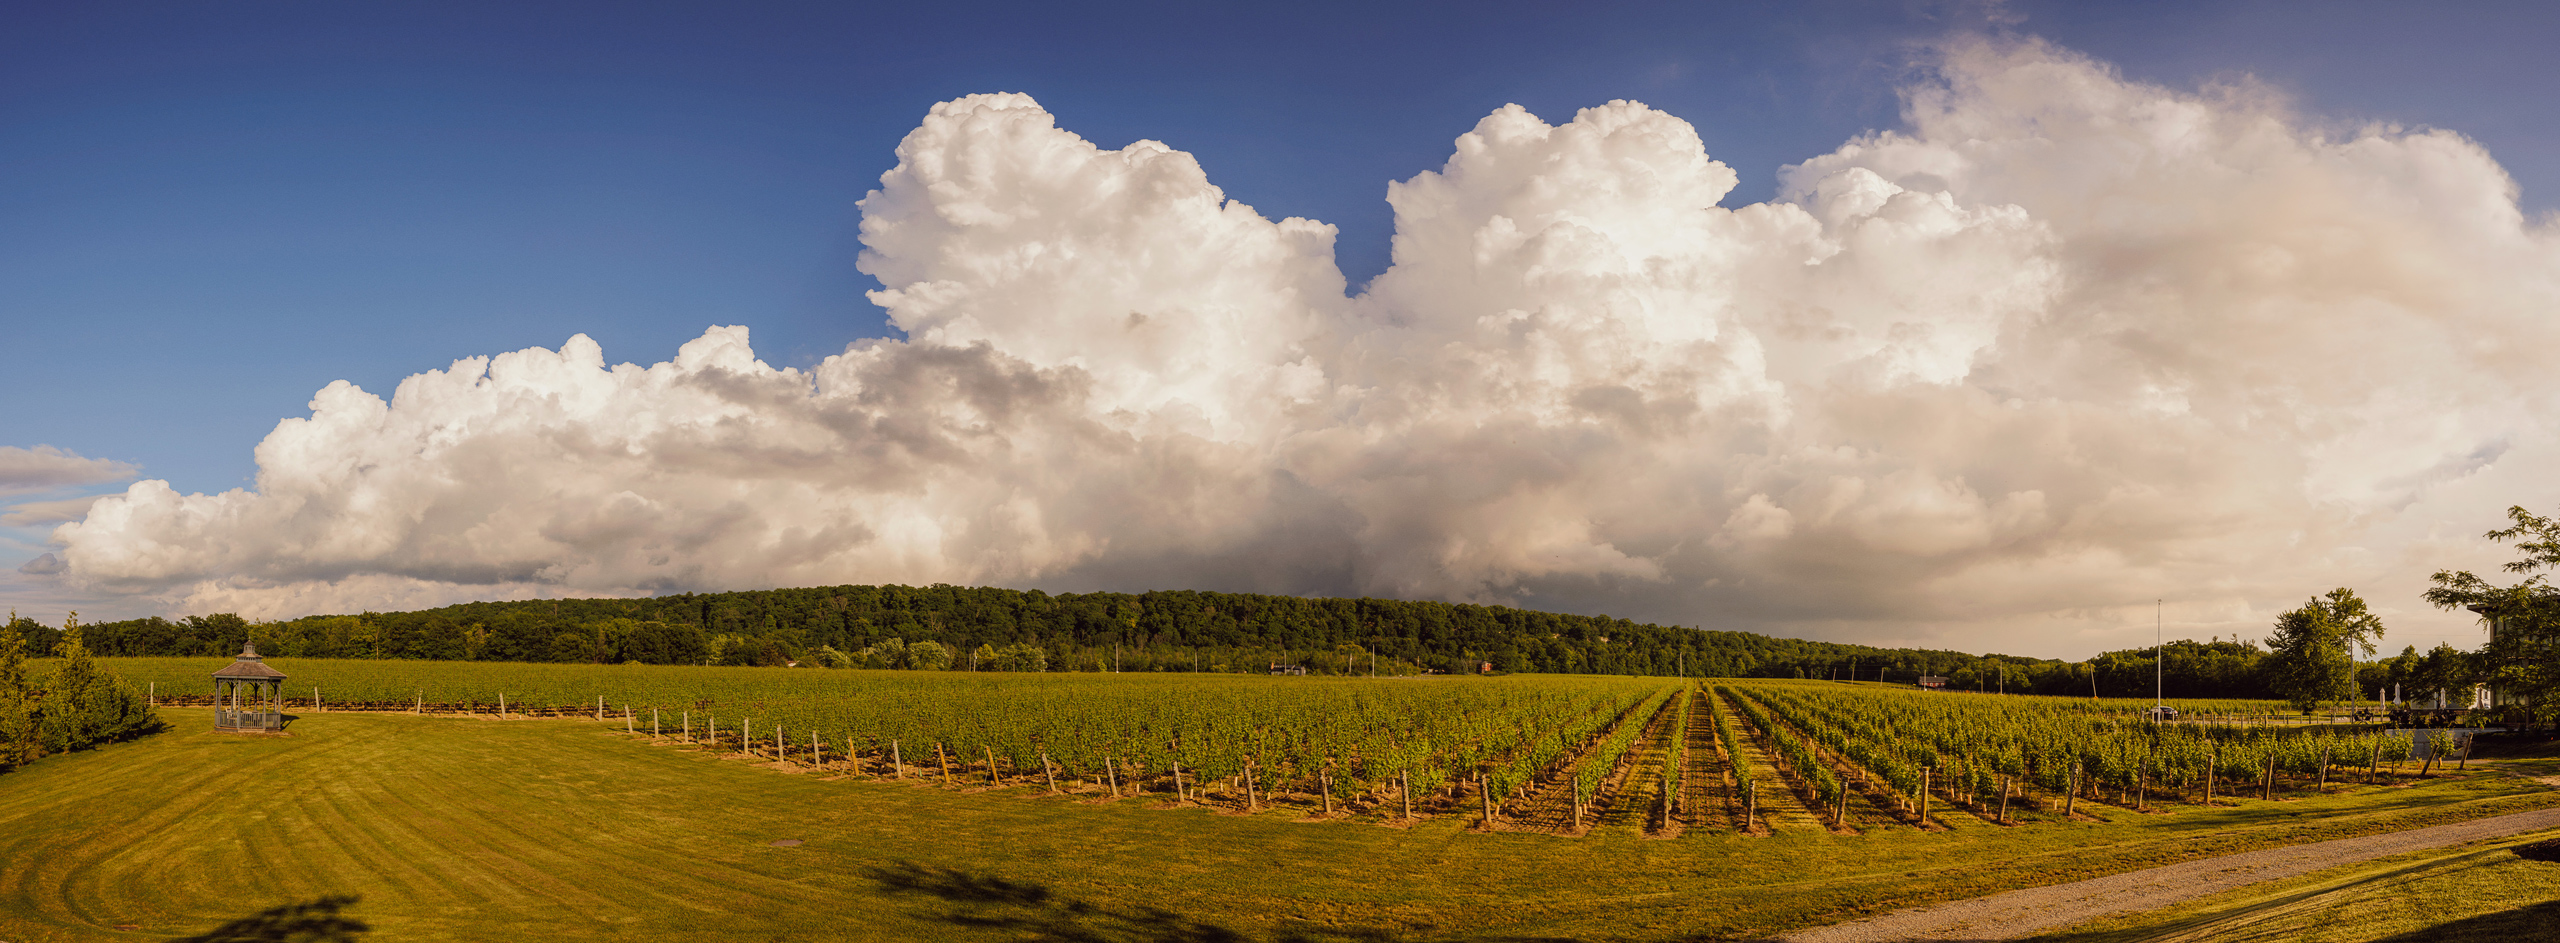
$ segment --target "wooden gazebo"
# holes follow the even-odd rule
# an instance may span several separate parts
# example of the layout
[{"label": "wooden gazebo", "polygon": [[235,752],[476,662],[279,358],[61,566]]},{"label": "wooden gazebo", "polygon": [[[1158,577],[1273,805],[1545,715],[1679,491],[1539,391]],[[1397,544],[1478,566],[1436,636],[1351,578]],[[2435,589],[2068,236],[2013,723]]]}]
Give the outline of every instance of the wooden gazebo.
[{"label": "wooden gazebo", "polygon": [[252,643],[244,643],[243,651],[233,663],[214,673],[216,704],[216,729],[234,731],[281,731],[285,725],[281,707],[281,683],[287,676],[263,662]]}]

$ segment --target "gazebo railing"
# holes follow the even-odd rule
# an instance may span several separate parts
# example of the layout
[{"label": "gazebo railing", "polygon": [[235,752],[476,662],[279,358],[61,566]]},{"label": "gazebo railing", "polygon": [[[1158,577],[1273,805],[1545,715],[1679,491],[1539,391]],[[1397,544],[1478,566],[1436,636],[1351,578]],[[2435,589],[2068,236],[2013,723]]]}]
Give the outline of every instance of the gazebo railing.
[{"label": "gazebo railing", "polygon": [[216,709],[216,726],[225,728],[282,729],[284,714],[279,711],[261,711]]}]

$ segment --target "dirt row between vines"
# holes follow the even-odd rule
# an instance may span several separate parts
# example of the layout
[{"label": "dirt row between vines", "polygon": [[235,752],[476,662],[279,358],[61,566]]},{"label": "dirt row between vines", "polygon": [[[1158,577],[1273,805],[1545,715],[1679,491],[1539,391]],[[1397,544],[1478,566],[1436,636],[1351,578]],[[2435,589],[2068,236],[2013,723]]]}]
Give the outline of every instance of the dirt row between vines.
[{"label": "dirt row between vines", "polygon": [[1605,727],[1533,778],[1523,796],[1503,805],[1494,827],[1498,831],[1525,831],[1564,835],[1582,835],[1601,823],[1601,815],[1624,804],[1624,793],[1631,784],[1628,774],[1643,750],[1658,750],[1659,729],[1666,723],[1673,703],[1669,699],[1641,722],[1646,725],[1637,745],[1629,750],[1584,801],[1582,827],[1577,830],[1574,816],[1575,786],[1572,772],[1613,731],[1615,724]]}]

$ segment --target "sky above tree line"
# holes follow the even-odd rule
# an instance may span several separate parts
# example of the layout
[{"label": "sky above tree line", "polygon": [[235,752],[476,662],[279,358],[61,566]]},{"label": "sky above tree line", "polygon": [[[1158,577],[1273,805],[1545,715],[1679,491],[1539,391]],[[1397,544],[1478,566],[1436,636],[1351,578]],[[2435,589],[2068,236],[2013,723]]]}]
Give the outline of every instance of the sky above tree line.
[{"label": "sky above tree line", "polygon": [[2540,106],[2554,17],[2535,6],[1946,4],[1298,5],[1276,8],[564,3],[73,7],[18,12],[0,52],[0,476],[0,602],[45,619],[234,611],[259,618],[509,598],[892,582],[1136,591],[1175,588],[1476,601],[1845,641],[2071,657],[2173,637],[2263,636],[2279,612],[2353,585],[2393,627],[2385,645],[2477,642],[2478,629],[2417,599],[2436,568],[2491,569],[2508,554],[2478,539],[2510,504],[2553,509],[2551,342],[2560,121]]}]

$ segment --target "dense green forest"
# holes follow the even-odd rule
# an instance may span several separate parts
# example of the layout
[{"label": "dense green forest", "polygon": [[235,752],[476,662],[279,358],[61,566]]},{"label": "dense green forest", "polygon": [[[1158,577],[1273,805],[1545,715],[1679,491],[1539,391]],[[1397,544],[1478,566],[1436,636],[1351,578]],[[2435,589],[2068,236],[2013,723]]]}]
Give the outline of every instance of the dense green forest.
[{"label": "dense green forest", "polygon": [[[1298,665],[1313,673],[1530,672],[1882,680],[1909,684],[1925,674],[1948,677],[1950,688],[2074,695],[2145,696],[2153,690],[2152,651],[2115,652],[2082,662],[1843,644],[1470,604],[1183,591],[1069,594],[989,588],[890,585],[805,588],[653,597],[470,603],[421,611],[319,616],[255,623],[227,614],[100,623],[83,627],[88,647],[98,655],[227,655],[251,638],[273,656],[1002,670],[1265,672],[1274,664]],[[2254,642],[2178,642],[2167,646],[2166,687],[2170,697],[2268,697],[2262,651]],[[50,652],[59,631],[26,618],[10,624],[34,652]]]}]

